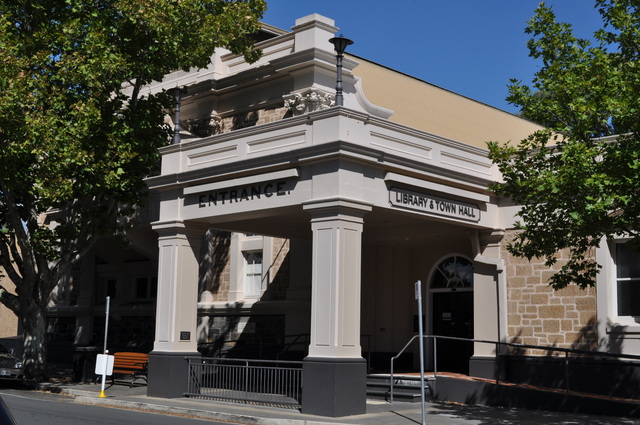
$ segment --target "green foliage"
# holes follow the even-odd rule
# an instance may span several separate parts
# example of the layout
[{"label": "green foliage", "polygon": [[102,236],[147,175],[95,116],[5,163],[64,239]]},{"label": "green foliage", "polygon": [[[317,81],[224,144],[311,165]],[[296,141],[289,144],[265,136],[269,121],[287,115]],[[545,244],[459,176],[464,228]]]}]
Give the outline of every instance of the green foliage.
[{"label": "green foliage", "polygon": [[[264,0],[119,0],[106,2],[98,0],[0,0],[0,117],[0,238],[0,264],[16,286],[17,297],[0,288],[0,300],[24,319],[27,297],[42,308],[59,279],[74,262],[102,235],[123,233],[135,209],[146,201],[144,178],[153,173],[159,163],[158,148],[169,141],[169,129],[163,124],[164,112],[171,102],[167,93],[141,96],[140,88],[172,71],[207,66],[216,47],[225,47],[251,61],[256,60],[261,52],[253,50],[253,36],[260,26],[259,21],[266,8]],[[45,212],[56,222],[50,227],[41,219]]]},{"label": "green foliage", "polygon": [[595,0],[603,21],[603,28],[594,33],[593,41],[576,38],[569,24],[557,22],[552,9],[541,3],[525,31],[533,36],[528,44],[530,55],[542,63],[530,87],[515,80],[511,80],[509,102],[521,107],[522,115],[549,128],[530,136],[516,147],[489,142],[490,157],[503,173],[503,182],[493,185],[492,190],[522,206],[518,226],[522,231],[508,248],[513,254],[527,258],[542,257],[548,266],[557,263],[557,253],[564,248],[570,252],[570,259],[551,279],[550,285],[559,290],[572,282],[583,288],[594,284],[599,267],[593,260],[594,249],[603,238],[626,233],[640,243],[640,144],[638,99],[640,95],[640,6],[636,0]]}]

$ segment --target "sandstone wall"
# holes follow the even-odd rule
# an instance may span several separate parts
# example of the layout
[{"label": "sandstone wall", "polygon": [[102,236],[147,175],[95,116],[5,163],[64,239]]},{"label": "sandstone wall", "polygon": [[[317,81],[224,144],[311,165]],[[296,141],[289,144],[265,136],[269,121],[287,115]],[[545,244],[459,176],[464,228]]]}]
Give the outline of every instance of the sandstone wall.
[{"label": "sandstone wall", "polygon": [[[7,337],[16,336],[18,331],[18,319],[16,315],[10,310],[2,304],[0,302],[0,338]],[[12,282],[6,277],[0,268],[0,284],[6,289],[10,291],[14,291],[14,286]]]},{"label": "sandstone wall", "polygon": [[[559,261],[551,269],[540,259],[528,260],[511,255],[506,249],[507,243],[514,237],[514,231],[507,233],[501,244],[502,256],[506,259],[508,314],[508,341],[526,344],[590,350],[597,348],[596,288],[592,287],[584,290],[572,285],[564,289],[556,291],[548,285],[548,278],[561,267],[564,253],[558,253]],[[527,350],[527,354],[560,354],[534,350]]]}]

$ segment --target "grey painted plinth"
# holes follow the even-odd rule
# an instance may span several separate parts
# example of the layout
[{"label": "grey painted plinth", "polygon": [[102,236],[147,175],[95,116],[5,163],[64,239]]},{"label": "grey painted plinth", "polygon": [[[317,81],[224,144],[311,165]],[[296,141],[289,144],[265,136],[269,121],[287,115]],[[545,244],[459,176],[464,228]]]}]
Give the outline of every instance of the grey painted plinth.
[{"label": "grey painted plinth", "polygon": [[304,361],[303,368],[303,378],[302,413],[331,417],[339,417],[366,413],[366,363],[364,359],[316,358],[307,357]]},{"label": "grey painted plinth", "polygon": [[473,356],[469,361],[469,375],[471,376],[490,379],[496,379],[497,376],[502,380],[502,376],[497,375],[503,375],[503,372],[499,370],[497,361],[495,357],[491,357]]},{"label": "grey painted plinth", "polygon": [[202,355],[197,352],[164,352],[152,351],[149,356],[148,377],[147,395],[152,397],[169,398],[176,398],[183,397],[186,391],[189,377],[187,357],[199,357]]}]

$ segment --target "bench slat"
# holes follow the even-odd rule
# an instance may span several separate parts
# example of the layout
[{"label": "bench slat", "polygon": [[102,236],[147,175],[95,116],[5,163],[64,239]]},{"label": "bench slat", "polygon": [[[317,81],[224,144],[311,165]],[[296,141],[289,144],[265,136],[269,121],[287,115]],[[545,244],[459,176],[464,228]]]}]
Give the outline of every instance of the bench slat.
[{"label": "bench slat", "polygon": [[[130,387],[138,379],[144,379],[146,382],[147,368],[149,359],[149,355],[145,353],[127,352],[116,352],[114,355],[114,359],[113,374],[123,374],[132,376],[132,380],[130,383]],[[112,374],[112,380],[115,384],[115,380]]]}]

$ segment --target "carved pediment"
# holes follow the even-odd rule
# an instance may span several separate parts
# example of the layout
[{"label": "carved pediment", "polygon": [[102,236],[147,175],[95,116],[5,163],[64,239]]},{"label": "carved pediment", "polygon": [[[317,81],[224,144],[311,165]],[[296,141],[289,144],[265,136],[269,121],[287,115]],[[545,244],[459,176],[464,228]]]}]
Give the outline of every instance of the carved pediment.
[{"label": "carved pediment", "polygon": [[222,127],[221,122],[221,118],[216,115],[210,115],[208,116],[198,117],[186,120],[185,125],[186,130],[195,135],[199,137],[207,137],[216,134],[220,134]]},{"label": "carved pediment", "polygon": [[334,105],[334,97],[332,94],[316,89],[310,89],[303,92],[294,93],[284,96],[284,104],[290,111],[291,115],[296,116],[311,112],[328,108]]}]

